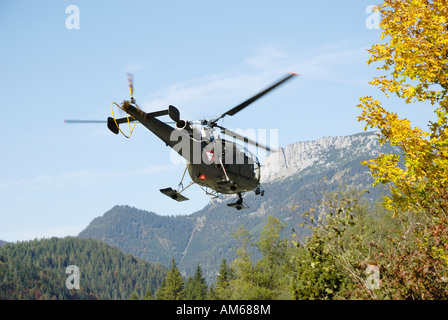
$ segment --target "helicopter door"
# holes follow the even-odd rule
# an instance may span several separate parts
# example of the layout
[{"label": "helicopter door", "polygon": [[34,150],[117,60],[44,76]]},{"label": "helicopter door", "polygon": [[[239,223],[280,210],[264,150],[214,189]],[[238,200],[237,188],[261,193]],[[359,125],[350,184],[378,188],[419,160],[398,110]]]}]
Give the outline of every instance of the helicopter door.
[{"label": "helicopter door", "polygon": [[237,145],[231,142],[223,140],[222,143],[222,161],[224,165],[226,171],[237,175],[240,175],[240,166],[242,162],[240,158],[240,153],[238,150]]},{"label": "helicopter door", "polygon": [[257,159],[250,151],[243,147],[239,146],[238,147],[238,151],[237,151],[239,163],[240,172],[240,176],[241,175],[250,179],[256,178],[257,175],[255,171],[255,164],[258,163]]}]

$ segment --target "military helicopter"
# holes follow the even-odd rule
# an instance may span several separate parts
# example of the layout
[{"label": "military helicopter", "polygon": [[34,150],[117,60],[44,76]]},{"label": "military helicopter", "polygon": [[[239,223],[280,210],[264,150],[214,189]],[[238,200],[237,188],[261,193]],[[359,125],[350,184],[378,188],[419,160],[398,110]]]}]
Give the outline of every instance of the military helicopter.
[{"label": "military helicopter", "polygon": [[[171,104],[168,109],[147,113],[140,109],[133,96],[133,76],[128,73],[128,79],[131,99],[123,101],[120,105],[112,101],[111,105],[112,117],[108,117],[107,121],[87,120],[63,120],[67,123],[107,123],[107,127],[115,134],[121,133],[129,139],[137,121],[143,125],[186,160],[186,166],[177,189],[169,188],[159,189],[162,193],[177,201],[190,200],[181,193],[194,184],[198,184],[209,196],[216,197],[220,194],[235,194],[237,197],[235,201],[226,205],[238,210],[247,209],[247,205],[243,203],[242,193],[254,190],[256,195],[265,195],[260,183],[260,163],[257,157],[244,147],[235,142],[223,139],[215,132],[219,129],[222,134],[269,151],[270,148],[219,125],[218,121],[227,116],[233,116],[260,98],[298,74],[291,72],[267,88],[212,120],[189,121],[181,119],[179,110]],[[113,110],[114,105],[126,113],[126,117],[116,118]],[[167,115],[170,117],[175,127],[170,126],[168,122],[163,122],[157,118]],[[183,185],[183,181],[187,170],[192,181],[185,187]],[[126,124],[130,127],[128,136],[119,127]],[[195,125],[199,123],[200,129]]]}]

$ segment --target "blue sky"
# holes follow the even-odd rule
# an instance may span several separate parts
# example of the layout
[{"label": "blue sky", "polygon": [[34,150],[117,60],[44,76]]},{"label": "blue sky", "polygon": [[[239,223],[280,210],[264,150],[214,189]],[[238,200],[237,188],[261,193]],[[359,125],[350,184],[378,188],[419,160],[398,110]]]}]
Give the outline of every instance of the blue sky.
[{"label": "blue sky", "polygon": [[[172,161],[170,149],[143,127],[137,127],[130,139],[114,135],[103,125],[65,125],[63,119],[106,119],[110,114],[110,103],[128,98],[126,72],[134,74],[134,96],[145,111],[161,110],[172,104],[180,110],[182,118],[190,120],[216,117],[292,71],[302,75],[292,80],[233,117],[226,117],[224,124],[231,129],[259,129],[278,130],[278,146],[327,136],[348,135],[361,132],[365,124],[357,122],[359,98],[367,93],[385,100],[368,82],[377,71],[373,65],[367,66],[367,48],[379,41],[380,30],[366,28],[366,8],[376,2],[363,0],[339,1],[259,0],[233,1],[179,1],[28,1],[0,1],[0,88],[2,119],[0,134],[2,153],[0,160],[0,239],[10,241],[56,236],[77,235],[93,219],[117,205],[125,204],[164,215],[189,214],[202,208],[210,200],[199,187],[192,187],[184,193],[191,201],[177,203],[159,192],[160,188],[177,186],[184,169],[183,165]],[[391,98],[388,107],[422,127],[433,117],[431,109],[420,105],[405,105]],[[79,29],[68,29],[66,7],[76,5],[79,9]]]}]

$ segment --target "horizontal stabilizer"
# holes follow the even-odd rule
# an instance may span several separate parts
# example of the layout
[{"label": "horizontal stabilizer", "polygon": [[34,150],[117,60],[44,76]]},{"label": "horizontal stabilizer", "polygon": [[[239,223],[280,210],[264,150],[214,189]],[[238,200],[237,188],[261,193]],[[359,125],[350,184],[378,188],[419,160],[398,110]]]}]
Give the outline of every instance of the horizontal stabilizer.
[{"label": "horizontal stabilizer", "polygon": [[171,188],[167,188],[163,189],[160,189],[160,192],[179,202],[188,200],[190,200],[178,192],[174,190]]}]

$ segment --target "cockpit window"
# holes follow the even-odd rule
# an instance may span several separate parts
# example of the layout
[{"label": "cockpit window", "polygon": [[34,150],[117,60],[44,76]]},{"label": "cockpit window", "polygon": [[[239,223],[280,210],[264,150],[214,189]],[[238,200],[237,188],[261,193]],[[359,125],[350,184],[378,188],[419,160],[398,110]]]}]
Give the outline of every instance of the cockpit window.
[{"label": "cockpit window", "polygon": [[251,170],[255,176],[255,178],[259,180],[260,174],[260,165],[257,157],[245,147],[237,144],[235,144],[238,149],[240,156],[242,155],[243,159],[238,159],[241,161],[238,163],[249,166]]},{"label": "cockpit window", "polygon": [[246,148],[242,146],[232,142],[222,139],[223,154],[223,158],[222,160],[225,166],[228,171],[237,173],[248,178],[252,179],[254,178],[258,180],[260,179],[260,165],[257,157],[251,152]]}]

